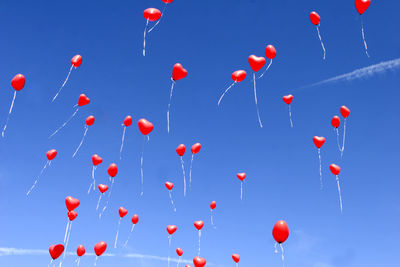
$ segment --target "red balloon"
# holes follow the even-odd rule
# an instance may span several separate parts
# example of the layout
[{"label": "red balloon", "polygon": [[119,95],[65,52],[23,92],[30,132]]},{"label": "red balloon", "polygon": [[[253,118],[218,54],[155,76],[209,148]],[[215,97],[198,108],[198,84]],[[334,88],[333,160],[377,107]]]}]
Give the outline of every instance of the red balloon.
[{"label": "red balloon", "polygon": [[24,75],[20,74],[16,74],[11,81],[11,86],[12,86],[14,90],[18,91],[22,90],[25,84],[25,79]]},{"label": "red balloon", "polygon": [[168,190],[172,190],[174,186],[174,184],[170,182],[166,182],[165,185],[165,186]]},{"label": "red balloon", "polygon": [[82,62],[82,57],[79,55],[75,55],[71,60],[71,64],[76,68],[80,66]]},{"label": "red balloon", "polygon": [[195,257],[194,259],[193,257],[193,262],[195,266],[196,267],[204,267],[206,264],[206,259],[199,257]]},{"label": "red balloon", "polygon": [[85,254],[86,251],[84,246],[83,245],[79,245],[77,249],[77,254],[80,258],[81,257]]},{"label": "red balloon", "polygon": [[132,122],[132,117],[128,115],[124,120],[124,126],[128,127],[131,126]]},{"label": "red balloon", "polygon": [[172,78],[174,81],[177,81],[186,77],[188,73],[186,69],[184,69],[182,65],[180,63],[176,63],[173,67]]},{"label": "red balloon", "polygon": [[90,103],[90,99],[84,94],[81,94],[79,97],[78,102],[78,106],[84,106]]},{"label": "red balloon", "polygon": [[340,124],[340,118],[338,116],[334,116],[331,121],[332,126],[335,128],[339,128]]},{"label": "red balloon", "polygon": [[133,224],[137,224],[139,221],[139,216],[136,214],[134,214],[131,220]]},{"label": "red balloon", "polygon": [[315,25],[319,25],[321,19],[320,18],[319,14],[316,12],[314,11],[310,13],[310,18],[311,22]]},{"label": "red balloon", "polygon": [[263,57],[258,57],[254,55],[250,55],[252,56],[249,56],[248,61],[250,65],[251,68],[256,72],[260,70],[265,64],[266,63],[266,59]]},{"label": "red balloon", "polygon": [[245,174],[247,173],[238,173],[237,176],[238,179],[242,181],[244,181],[247,175]]},{"label": "red balloon", "polygon": [[275,58],[277,53],[275,47],[272,45],[268,45],[266,48],[265,53],[267,58],[272,60],[273,59]]},{"label": "red balloon", "polygon": [[96,166],[102,163],[103,161],[103,160],[99,155],[95,154],[92,156],[92,162],[94,166]]},{"label": "red balloon", "polygon": [[98,187],[99,190],[102,194],[106,192],[109,188],[108,186],[103,184],[99,184]]},{"label": "red balloon", "polygon": [[201,144],[199,143],[194,144],[191,148],[191,152],[194,154],[195,154],[199,153],[201,149]]},{"label": "red balloon", "polygon": [[204,224],[204,222],[200,220],[201,221],[196,221],[195,220],[194,225],[197,230],[201,230],[203,228]]},{"label": "red balloon", "polygon": [[98,256],[100,256],[105,252],[107,248],[107,243],[103,241],[98,243],[97,243],[94,248],[95,254]]},{"label": "red balloon", "polygon": [[314,136],[313,139],[313,141],[315,145],[317,148],[321,148],[324,144],[326,140],[324,137]]},{"label": "red balloon", "polygon": [[93,116],[88,116],[86,119],[86,125],[89,126],[93,125],[95,121],[95,117]]},{"label": "red balloon", "polygon": [[331,164],[330,167],[331,172],[335,175],[339,175],[341,170],[341,169],[338,165],[334,164]]},{"label": "red balloon", "polygon": [[51,256],[53,260],[55,260],[61,256],[64,251],[64,245],[60,244],[56,245],[53,245],[49,247],[49,251],[50,255]]},{"label": "red balloon", "polygon": [[68,196],[67,198],[66,196],[65,202],[66,206],[68,210],[68,211],[72,211],[76,209],[80,204],[80,201],[77,199],[70,196]]},{"label": "red balloon", "polygon": [[118,168],[116,164],[114,163],[113,163],[108,167],[108,171],[107,171],[109,175],[109,176],[114,177],[116,176],[118,172]]},{"label": "red balloon", "polygon": [[128,212],[125,208],[121,207],[119,209],[119,214],[121,218],[125,217],[126,216]]},{"label": "red balloon", "polygon": [[177,228],[177,226],[173,225],[168,225],[166,229],[167,229],[167,231],[169,234],[170,235],[174,234],[176,232]]},{"label": "red balloon", "polygon": [[342,115],[344,118],[348,118],[350,114],[350,109],[345,106],[342,106],[340,109],[340,111]]},{"label": "red balloon", "polygon": [[69,211],[68,213],[68,217],[70,221],[72,221],[76,219],[78,215],[76,211],[72,210],[74,211]]},{"label": "red balloon", "polygon": [[167,3],[172,3],[174,1],[172,0],[162,0],[164,3],[169,4]]},{"label": "red balloon", "polygon": [[148,135],[151,131],[152,133],[153,128],[154,128],[153,124],[145,119],[140,119],[138,123],[138,125],[140,132],[144,135]]},{"label": "red balloon", "polygon": [[272,234],[274,238],[277,243],[282,243],[286,241],[289,236],[289,228],[286,222],[282,220],[280,220],[275,224],[273,229]]},{"label": "red balloon", "polygon": [[371,3],[371,1],[369,0],[355,0],[355,4],[356,8],[360,15],[361,15],[367,10]]},{"label": "red balloon", "polygon": [[210,205],[210,207],[212,210],[216,208],[216,201],[212,201]]},{"label": "red balloon", "polygon": [[183,255],[183,250],[181,248],[177,248],[176,251],[176,252],[179,257]]},{"label": "red balloon", "polygon": [[234,262],[238,263],[240,260],[240,255],[238,254],[232,254],[232,258]]},{"label": "red balloon", "polygon": [[246,71],[242,70],[238,70],[232,73],[232,78],[234,82],[240,82],[244,80],[245,79],[247,75]]},{"label": "red balloon", "polygon": [[286,104],[290,105],[293,100],[293,95],[290,94],[286,96],[283,96],[283,100]]},{"label": "red balloon", "polygon": [[146,8],[148,9],[144,10],[143,15],[146,20],[151,21],[151,22],[156,21],[160,19],[162,14],[161,15],[161,11],[155,8]]},{"label": "red balloon", "polygon": [[53,149],[48,151],[47,151],[46,155],[48,159],[49,160],[53,160],[57,155],[57,150]]},{"label": "red balloon", "polygon": [[185,146],[184,144],[180,144],[176,149],[177,154],[182,157],[184,155],[185,151]]}]

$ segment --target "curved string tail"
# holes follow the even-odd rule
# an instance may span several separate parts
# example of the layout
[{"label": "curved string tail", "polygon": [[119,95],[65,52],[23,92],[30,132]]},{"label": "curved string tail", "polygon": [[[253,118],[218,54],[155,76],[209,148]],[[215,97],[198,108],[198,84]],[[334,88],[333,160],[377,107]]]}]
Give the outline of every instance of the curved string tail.
[{"label": "curved string tail", "polygon": [[272,58],[270,61],[270,62],[267,67],[264,71],[258,78],[259,79],[263,77],[269,69],[271,67],[273,60]]},{"label": "curved string tail", "polygon": [[320,40],[321,46],[323,50],[323,60],[327,59],[326,58],[326,50],[323,42],[322,39],[319,29],[319,25],[316,26],[316,27],[319,39]]},{"label": "curved string tail", "polygon": [[72,157],[74,158],[77,153],[82,145],[86,136],[86,135],[88,131],[88,127],[86,124],[84,134],[79,145],[78,146]]},{"label": "curved string tail", "polygon": [[289,108],[288,106],[289,111],[289,115],[291,128],[293,128],[294,127],[292,117],[291,105],[289,103]]},{"label": "curved string tail", "polygon": [[48,160],[42,169],[34,183],[31,187],[26,194],[26,196],[29,196],[30,194],[36,186],[39,180],[39,179],[43,173],[44,171],[47,167],[48,166],[50,166],[51,162],[52,161]]},{"label": "curved string tail", "polygon": [[153,27],[148,30],[148,34],[149,33],[156,28],[156,27],[160,22],[163,17],[166,10],[166,8],[168,4],[169,3],[165,3],[165,5],[162,11],[160,19],[159,19]]},{"label": "curved string tail", "polygon": [[96,182],[95,181],[95,171],[97,167],[98,166],[93,166],[92,169],[92,181],[88,190],[88,193],[89,195],[92,187],[93,185],[93,191],[95,191]]},{"label": "curved string tail", "polygon": [[336,175],[336,180],[338,188],[339,199],[340,203],[340,209],[342,213],[343,207],[342,209],[343,204],[342,206],[342,200],[341,191],[339,179],[338,175]]},{"label": "curved string tail", "polygon": [[148,21],[147,19],[146,24],[144,31],[144,35],[143,50],[143,56],[147,55],[146,54],[146,38],[147,28],[149,23],[149,19]]},{"label": "curved string tail", "polygon": [[2,134],[3,139],[5,137],[5,133],[9,120],[9,118],[12,112],[14,104],[16,97],[16,95],[17,91],[14,91],[13,99],[12,100],[8,115],[7,116],[6,122],[3,129]]},{"label": "curved string tail", "polygon": [[362,36],[364,44],[365,50],[367,57],[371,57],[370,56],[368,52],[368,48],[365,36],[363,21],[362,16],[361,17],[361,24]]},{"label": "curved string tail", "polygon": [[256,86],[256,80],[255,73],[253,73],[254,89],[254,94],[256,107],[258,119],[260,127],[263,128],[263,127],[260,116],[259,112],[258,103],[257,97]]},{"label": "curved string tail", "polygon": [[340,145],[339,136],[339,132],[338,128],[335,128],[336,133],[337,137],[337,143],[339,151],[340,152],[342,152],[342,149]]},{"label": "curved string tail", "polygon": [[241,181],[241,190],[240,199],[243,200],[243,181]]},{"label": "curved string tail", "polygon": [[282,261],[284,267],[284,250],[282,244],[283,243],[278,244],[280,245],[282,256]]},{"label": "curved string tail", "polygon": [[200,247],[201,243],[201,230],[197,231],[200,233],[198,233],[199,237],[198,244],[199,245],[198,250],[198,256],[200,256],[201,246]]},{"label": "curved string tail", "polygon": [[191,190],[192,176],[192,169],[194,157],[194,154],[192,154],[190,166],[189,177],[189,187]]},{"label": "curved string tail", "polygon": [[234,81],[224,92],[221,96],[219,100],[217,105],[218,105],[219,107],[220,103],[225,95],[236,83],[236,81]]},{"label": "curved string tail", "polygon": [[169,196],[171,203],[171,204],[173,208],[174,212],[176,212],[176,208],[173,200],[171,191],[169,191]]},{"label": "curved string tail", "polygon": [[184,162],[182,157],[180,157],[182,170],[183,174],[184,182],[184,196],[186,196],[186,178],[184,166]]},{"label": "curved string tail", "polygon": [[124,246],[124,248],[128,246],[127,245],[130,239],[135,226],[135,224],[133,224],[130,232],[128,238],[124,244],[123,248]]},{"label": "curved string tail", "polygon": [[119,233],[121,221],[121,217],[119,220],[116,236],[114,246],[114,248],[117,248],[117,244]]},{"label": "curved string tail", "polygon": [[343,142],[342,147],[340,151],[341,151],[341,157],[343,157],[344,150],[345,146],[346,134],[346,123],[347,119],[344,120],[344,125],[343,138]]},{"label": "curved string tail", "polygon": [[75,65],[71,65],[71,67],[66,78],[66,79],[62,85],[59,89],[58,91],[52,100],[53,103],[55,100],[61,92],[63,88],[66,84],[69,78],[71,73],[74,66]]},{"label": "curved string tail", "polygon": [[78,259],[76,261],[78,267],[80,266],[80,257],[78,257]]},{"label": "curved string tail", "polygon": [[56,134],[69,123],[72,119],[77,113],[79,109],[79,107],[78,107],[69,119],[65,122],[64,122],[62,126],[57,129],[54,133],[49,136],[49,139],[53,137]]},{"label": "curved string tail", "polygon": [[122,138],[120,150],[120,161],[122,158],[122,152],[124,144],[125,135],[126,131],[126,126],[124,126],[124,128]]},{"label": "curved string tail", "polygon": [[98,210],[100,204],[103,194],[101,193],[99,197],[97,205],[96,210]]},{"label": "curved string tail", "polygon": [[319,165],[320,182],[320,187],[321,191],[323,189],[322,174],[322,165],[321,152],[319,148],[318,149]]},{"label": "curved string tail", "polygon": [[179,257],[178,260],[177,267],[179,267],[180,261],[181,261],[181,257]]},{"label": "curved string tail", "polygon": [[173,94],[174,87],[175,83],[175,81],[171,78],[172,83],[170,91],[170,95],[168,107],[167,114],[167,130],[169,134],[170,131],[170,112],[171,102]]}]

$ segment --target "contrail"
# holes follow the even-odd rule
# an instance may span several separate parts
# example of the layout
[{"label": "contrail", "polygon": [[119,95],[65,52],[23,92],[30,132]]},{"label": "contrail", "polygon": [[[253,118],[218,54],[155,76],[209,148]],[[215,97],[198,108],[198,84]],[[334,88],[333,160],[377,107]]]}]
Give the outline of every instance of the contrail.
[{"label": "contrail", "polygon": [[354,80],[371,77],[377,74],[384,73],[389,70],[393,70],[400,67],[400,58],[392,60],[383,62],[363,68],[355,70],[351,72],[328,79],[312,84],[300,87],[299,89],[308,88],[331,83],[344,81],[347,82]]}]

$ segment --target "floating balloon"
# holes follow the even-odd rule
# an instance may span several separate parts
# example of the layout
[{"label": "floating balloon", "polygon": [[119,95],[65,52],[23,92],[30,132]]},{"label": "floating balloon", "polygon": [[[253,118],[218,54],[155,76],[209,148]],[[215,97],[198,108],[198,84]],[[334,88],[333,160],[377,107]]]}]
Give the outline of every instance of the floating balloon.
[{"label": "floating balloon", "polygon": [[170,256],[169,252],[171,245],[172,239],[172,235],[176,232],[177,228],[177,226],[175,225],[168,225],[166,229],[169,235],[168,238],[169,242],[168,257],[168,267],[170,264]]},{"label": "floating balloon", "polygon": [[85,247],[83,245],[79,245],[77,249],[77,255],[78,257],[76,261],[78,267],[80,265],[80,261],[82,256],[86,253]]},{"label": "floating balloon", "polygon": [[172,193],[171,192],[174,186],[175,185],[171,182],[166,182],[165,185],[166,188],[168,189],[170,201],[171,201],[171,204],[173,208],[174,212],[176,212],[176,208],[172,197]]},{"label": "floating balloon", "polygon": [[292,129],[293,127],[292,115],[291,108],[291,104],[293,100],[293,95],[289,94],[290,95],[283,96],[283,101],[288,105],[289,113],[290,123]]},{"label": "floating balloon", "polygon": [[93,165],[92,170],[92,182],[88,190],[88,195],[90,192],[92,187],[93,187],[93,191],[95,191],[96,185],[95,176],[95,172],[97,168],[98,164],[99,166],[103,161],[103,160],[99,155],[95,154],[92,157],[92,161]]},{"label": "floating balloon", "polygon": [[148,32],[147,30],[149,23],[149,22],[153,22],[158,20],[160,19],[162,15],[161,11],[155,8],[148,8],[144,10],[143,15],[146,20],[146,25],[144,31],[144,35],[143,52],[143,56],[147,55],[146,54],[146,33]]},{"label": "floating balloon", "polygon": [[118,211],[119,213],[120,218],[119,221],[117,229],[115,241],[114,246],[114,248],[117,248],[117,244],[119,233],[120,226],[122,219],[123,218],[127,215],[128,211],[125,208],[121,207],[120,207]]},{"label": "floating balloon", "polygon": [[261,128],[263,127],[260,116],[258,107],[258,103],[256,85],[256,75],[255,73],[259,71],[265,64],[266,63],[266,59],[263,57],[258,57],[254,55],[250,55],[248,59],[249,64],[253,71],[253,75],[254,93],[255,101],[257,112],[257,113],[259,124]]},{"label": "floating balloon", "polygon": [[318,150],[319,166],[320,182],[321,190],[323,186],[322,177],[322,164],[321,153],[320,149],[324,144],[326,140],[324,137],[316,136],[314,136],[313,139],[313,141]]},{"label": "floating balloon", "polygon": [[[73,219],[74,221],[78,215],[74,210],[79,207],[80,203],[81,202],[77,199],[70,196],[67,196],[65,200],[66,207],[68,211],[68,222],[66,228],[64,239],[65,250],[66,249],[67,249],[70,237],[72,226]],[[65,253],[64,256],[63,258],[65,258]]]},{"label": "floating balloon", "polygon": [[233,260],[236,264],[237,267],[240,260],[240,255],[238,254],[232,254],[232,258]]},{"label": "floating balloon", "polygon": [[224,92],[221,96],[218,102],[218,107],[220,104],[220,103],[225,95],[235,84],[240,82],[244,80],[245,79],[247,75],[246,71],[242,70],[238,70],[232,73],[232,78],[233,82]]},{"label": "floating balloon", "polygon": [[140,162],[141,166],[141,196],[143,195],[144,191],[143,187],[144,181],[143,183],[144,178],[143,171],[144,151],[144,147],[146,142],[146,138],[147,136],[147,141],[149,141],[149,137],[148,135],[152,132],[154,127],[153,124],[145,119],[140,119],[138,122],[138,126],[140,131],[144,137],[144,141],[142,149],[141,160]]},{"label": "floating balloon", "polygon": [[342,149],[340,144],[339,137],[340,139],[339,135],[339,131],[338,129],[339,127],[341,122],[339,117],[338,116],[334,116],[331,121],[332,126],[334,127],[334,131],[336,132],[337,139],[337,143],[339,151],[340,153]]},{"label": "floating balloon", "polygon": [[262,78],[271,66],[274,58],[275,58],[277,53],[275,47],[272,45],[267,45],[266,49],[265,50],[265,54],[268,59],[270,59],[270,62],[265,70],[262,74],[258,79]]},{"label": "floating balloon", "polygon": [[286,222],[282,220],[280,220],[274,225],[273,229],[272,234],[274,238],[277,243],[275,245],[275,253],[279,253],[278,252],[276,248],[277,244],[280,246],[282,255],[282,261],[284,264],[284,250],[282,244],[283,243],[286,241],[289,236],[289,228]]},{"label": "floating balloon", "polygon": [[201,144],[199,143],[194,143],[196,144],[192,145],[191,150],[192,154],[190,167],[189,176],[189,186],[191,189],[192,175],[192,170],[194,158],[195,154],[199,153],[201,149]]},{"label": "floating balloon", "polygon": [[360,15],[361,26],[362,36],[363,41],[365,50],[367,56],[370,57],[369,53],[368,52],[368,47],[366,41],[364,30],[363,21],[362,16],[364,12],[368,9],[371,3],[371,1],[369,0],[355,0],[355,5],[357,10]]},{"label": "floating balloon", "polygon": [[183,250],[181,248],[177,248],[176,251],[176,252],[178,256],[178,260],[177,267],[179,267],[180,261],[181,261],[181,257],[183,254]]},{"label": "floating balloon", "polygon": [[186,179],[184,165],[183,156],[185,152],[186,149],[184,144],[180,144],[176,149],[176,151],[179,157],[180,157],[181,165],[184,181],[184,196],[186,196]]},{"label": "floating balloon", "polygon": [[132,121],[133,121],[131,116],[127,115],[129,116],[126,116],[124,120],[123,127],[124,127],[123,132],[121,144],[120,151],[120,159],[122,159],[122,152],[124,144],[126,129],[132,125]]},{"label": "floating balloon", "polygon": [[24,88],[25,84],[25,79],[24,75],[20,74],[16,74],[11,81],[11,86],[13,87],[14,91],[13,99],[12,100],[8,115],[7,116],[6,122],[3,129],[2,134],[3,139],[5,136],[5,131],[6,131],[10,116],[12,112],[14,104],[16,97],[16,93]]},{"label": "floating balloon", "polygon": [[103,184],[99,184],[98,187],[98,188],[100,192],[100,194],[96,209],[97,210],[98,210],[101,200],[105,192],[108,191],[109,187],[108,186]]},{"label": "floating balloon", "polygon": [[342,213],[343,208],[341,207],[343,206],[342,203],[341,189],[340,186],[339,176],[341,169],[338,165],[334,164],[331,164],[330,167],[331,172],[336,176],[336,179],[338,190],[340,205],[340,209]]},{"label": "floating balloon", "polygon": [[103,241],[102,241],[98,243],[94,246],[94,251],[96,255],[94,266],[96,266],[98,258],[99,257],[106,251],[107,247],[107,243]]},{"label": "floating balloon", "polygon": [[171,104],[173,93],[174,88],[176,81],[177,81],[186,77],[188,73],[189,72],[185,69],[183,67],[180,63],[176,63],[173,67],[172,75],[171,79],[172,83],[171,85],[169,101],[168,105],[167,116],[167,130],[169,134],[170,128],[170,112]]},{"label": "floating balloon", "polygon": [[77,68],[81,65],[82,61],[82,57],[79,55],[75,55],[71,60],[71,66],[69,70],[68,74],[64,82],[52,100],[53,103],[54,101],[58,96],[59,95],[66,84],[68,80],[73,68]]},{"label": "floating balloon", "polygon": [[195,266],[196,267],[204,267],[206,264],[206,259],[202,258],[198,256],[198,257],[193,258],[193,262]]},{"label": "floating balloon", "polygon": [[93,125],[95,121],[95,117],[91,115],[92,116],[88,116],[85,121],[84,133],[80,143],[74,153],[72,157],[76,157],[75,156],[79,150],[83,143],[85,138],[88,131],[88,127]]},{"label": "floating balloon", "polygon": [[80,201],[77,199],[70,196],[68,196],[67,198],[66,196],[65,202],[66,206],[68,210],[68,211],[72,211],[76,209],[80,205]]},{"label": "floating balloon", "polygon": [[198,231],[198,238],[199,236],[198,242],[199,246],[198,247],[198,256],[200,256],[200,247],[201,235],[201,231],[204,225],[204,222],[200,220],[201,221],[196,221],[194,222],[194,226]]},{"label": "floating balloon", "polygon": [[211,217],[210,215],[211,225],[215,228],[214,224],[213,215],[213,211],[216,207],[217,206],[216,201],[212,201],[210,205],[210,209]]},{"label": "floating balloon", "polygon": [[320,21],[321,19],[318,13],[314,11],[310,13],[310,17],[311,23],[315,25],[317,30],[318,37],[320,41],[322,49],[323,49],[323,60],[327,59],[326,58],[326,50],[323,42],[322,39],[319,29],[320,25]]},{"label": "floating balloon", "polygon": [[63,254],[64,250],[64,245],[60,244],[56,244],[58,245],[51,245],[49,248],[49,253],[52,259],[49,265],[50,266],[53,262],[53,261],[57,259]]},{"label": "floating balloon", "polygon": [[347,118],[349,117],[350,113],[350,109],[345,106],[342,106],[340,109],[340,111],[343,117],[344,117],[343,140],[341,151],[341,157],[343,157],[344,150],[345,146],[346,134],[346,126]]},{"label": "floating balloon", "polygon": [[242,201],[243,199],[243,184],[246,177],[247,177],[246,173],[239,173],[238,172],[237,177],[241,182],[241,192],[240,197]]},{"label": "floating balloon", "polygon": [[70,118],[59,127],[54,133],[49,136],[49,139],[59,132],[60,130],[66,126],[77,113],[80,107],[87,105],[90,103],[90,99],[84,94],[81,94],[78,99],[78,104],[73,107],[77,106],[76,110],[75,111]]},{"label": "floating balloon", "polygon": [[124,245],[124,247],[126,247],[130,239],[130,238],[135,226],[139,221],[139,216],[136,214],[135,213],[132,217],[131,221],[132,223],[132,227],[129,235],[127,240],[126,241]]},{"label": "floating balloon", "polygon": [[116,176],[118,172],[118,168],[116,164],[115,163],[111,163],[113,164],[110,164],[107,171],[109,176],[110,176],[109,179],[111,182],[110,190],[108,196],[107,201],[104,207],[103,208],[102,212],[99,214],[99,218],[101,218],[104,212],[107,208],[109,203],[112,192],[113,187],[115,180],[115,176]]}]

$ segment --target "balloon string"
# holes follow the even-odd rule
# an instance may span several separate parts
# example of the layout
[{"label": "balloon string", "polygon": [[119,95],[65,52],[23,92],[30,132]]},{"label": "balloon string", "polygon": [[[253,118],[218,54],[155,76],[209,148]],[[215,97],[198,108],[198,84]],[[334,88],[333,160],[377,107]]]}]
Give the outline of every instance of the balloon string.
[{"label": "balloon string", "polygon": [[278,252],[277,247],[278,243],[275,243],[274,246],[274,253],[277,254]]},{"label": "balloon string", "polygon": [[178,260],[177,267],[179,267],[180,261],[181,261],[181,257],[179,256]]},{"label": "balloon string", "polygon": [[278,244],[280,245],[282,255],[282,259],[283,267],[285,266],[284,261],[284,250],[282,244],[283,243]]},{"label": "balloon string", "polygon": [[255,73],[253,73],[254,89],[254,94],[256,107],[258,119],[260,127],[263,128],[263,127],[260,116],[259,112],[258,103],[257,97],[256,86],[256,80]]},{"label": "balloon string", "polygon": [[191,190],[192,176],[192,169],[194,157],[194,154],[192,154],[190,167],[189,176],[189,187]]},{"label": "balloon string", "polygon": [[130,239],[135,226],[135,224],[133,224],[130,232],[128,238],[124,244],[123,248],[124,246],[124,249],[127,245]]},{"label": "balloon string", "polygon": [[96,256],[94,264],[94,266],[98,266],[97,265],[98,256]]},{"label": "balloon string", "polygon": [[242,201],[243,199],[243,181],[241,181],[241,194],[240,197]]},{"label": "balloon string", "polygon": [[323,189],[322,174],[322,161],[320,148],[318,148],[319,165],[320,183],[320,187],[321,191]]},{"label": "balloon string", "polygon": [[220,103],[225,95],[237,82],[235,80],[224,92],[221,96],[218,102],[218,107],[220,104]]},{"label": "balloon string", "polygon": [[182,172],[183,172],[184,184],[184,196],[186,196],[186,178],[184,166],[184,162],[182,156],[180,158],[181,162]]},{"label": "balloon string", "polygon": [[211,208],[210,213],[210,215],[211,225],[214,226],[213,217],[213,211]]},{"label": "balloon string", "polygon": [[198,241],[198,246],[199,244],[198,251],[198,256],[200,256],[200,252],[201,246],[200,247],[201,243],[201,230],[199,230],[198,233],[199,238]]},{"label": "balloon string", "polygon": [[173,207],[174,212],[176,212],[176,208],[173,200],[171,191],[169,189],[169,195],[172,207]]},{"label": "balloon string", "polygon": [[147,20],[146,25],[144,31],[144,35],[143,50],[143,56],[147,55],[146,54],[146,37],[147,29],[149,22],[149,20]]},{"label": "balloon string", "polygon": [[95,171],[97,168],[97,166],[93,166],[92,169],[92,181],[88,190],[88,193],[89,195],[92,187],[93,185],[93,191],[95,191],[95,183],[96,185],[95,178]]},{"label": "balloon string", "polygon": [[71,67],[66,78],[66,79],[62,85],[59,89],[58,91],[52,100],[53,103],[54,101],[58,96],[61,92],[63,88],[66,84],[69,78],[71,73],[74,66],[75,65],[71,65]]},{"label": "balloon string", "polygon": [[51,260],[48,266],[49,267],[50,267],[51,264],[52,266],[53,260]]},{"label": "balloon string", "polygon": [[163,17],[166,10],[166,8],[168,4],[169,3],[165,3],[165,5],[161,14],[161,17],[160,18],[156,23],[148,32],[149,33],[158,25]]},{"label": "balloon string", "polygon": [[121,221],[122,217],[121,219],[120,217],[117,229],[116,238],[115,239],[114,248],[117,248],[117,244],[119,233]]},{"label": "balloon string", "polygon": [[99,197],[97,205],[96,210],[98,210],[100,204],[103,194],[102,192]]},{"label": "balloon string", "polygon": [[345,146],[346,134],[346,123],[347,119],[345,117],[344,121],[344,125],[343,138],[343,142],[341,150],[341,157],[343,157],[344,150]]},{"label": "balloon string", "polygon": [[172,237],[170,234],[168,237],[169,242],[168,255],[168,267],[170,266],[170,253],[171,241]]},{"label": "balloon string", "polygon": [[339,199],[340,201],[340,207],[342,213],[342,200],[341,191],[339,179],[338,175],[336,175],[336,180],[338,188]]},{"label": "balloon string", "polygon": [[171,104],[173,93],[175,82],[171,77],[172,82],[170,91],[170,95],[168,107],[167,114],[167,130],[169,134],[170,131],[170,110]]},{"label": "balloon string", "polygon": [[79,256],[76,262],[78,267],[80,266],[80,258]]},{"label": "balloon string", "polygon": [[293,124],[292,117],[291,106],[290,103],[288,108],[289,110],[289,115],[291,128],[293,128],[294,125]]},{"label": "balloon string", "polygon": [[72,157],[74,158],[77,153],[82,145],[87,134],[88,130],[88,126],[86,125],[85,124],[85,129],[84,134],[79,145],[78,146]]},{"label": "balloon string", "polygon": [[140,196],[143,196],[144,190],[144,173],[143,169],[144,153],[144,149],[146,141],[146,137],[144,137],[144,142],[143,142],[141,158],[140,162],[141,166],[141,192]]},{"label": "balloon string", "polygon": [[12,100],[8,115],[7,114],[7,119],[2,132],[2,136],[3,138],[5,137],[5,133],[9,120],[10,115],[12,112],[14,104],[16,97],[16,92],[18,91],[14,91],[13,99]]},{"label": "balloon string", "polygon": [[271,59],[270,62],[267,67],[264,71],[258,78],[259,79],[263,77],[271,66],[273,61],[273,59]]},{"label": "balloon string", "polygon": [[370,56],[368,52],[368,48],[365,36],[364,29],[363,20],[361,15],[361,24],[362,36],[364,44],[365,50],[367,57],[371,57]]},{"label": "balloon string", "polygon": [[69,220],[67,223],[66,231],[65,229],[64,243],[65,243],[67,238],[70,222]]},{"label": "balloon string", "polygon": [[115,180],[116,179],[112,179],[112,180],[108,196],[106,204],[103,208],[102,212],[100,213],[99,218],[101,219],[102,216],[105,211],[106,210],[109,203],[112,192],[113,187]]},{"label": "balloon string", "polygon": [[339,152],[342,152],[342,149],[340,145],[339,136],[339,132],[338,128],[335,128],[337,139],[337,141]]},{"label": "balloon string", "polygon": [[[67,252],[67,248],[69,243],[70,236],[72,227],[72,220],[69,225],[71,226],[69,226],[68,235],[65,243],[65,247],[63,259],[64,261]],[[60,263],[60,267],[62,262],[62,260]]]},{"label": "balloon string", "polygon": [[323,53],[323,60],[327,59],[326,58],[326,50],[323,42],[322,39],[319,29],[319,25],[316,26],[316,27],[318,35],[323,51],[324,55]]},{"label": "balloon string", "polygon": [[120,161],[122,158],[122,152],[124,144],[126,129],[125,125],[124,128],[122,138],[120,150]]},{"label": "balloon string", "polygon": [[28,191],[26,194],[26,196],[29,196],[32,191],[36,186],[39,180],[39,179],[43,173],[44,171],[47,167],[48,166],[50,166],[51,162],[52,161],[48,160],[42,169],[40,173],[32,186]]},{"label": "balloon string", "polygon": [[69,119],[65,122],[64,123],[62,126],[57,129],[54,133],[49,136],[49,139],[53,137],[56,134],[69,123],[72,118],[76,115],[79,109],[79,107],[78,107]]}]

